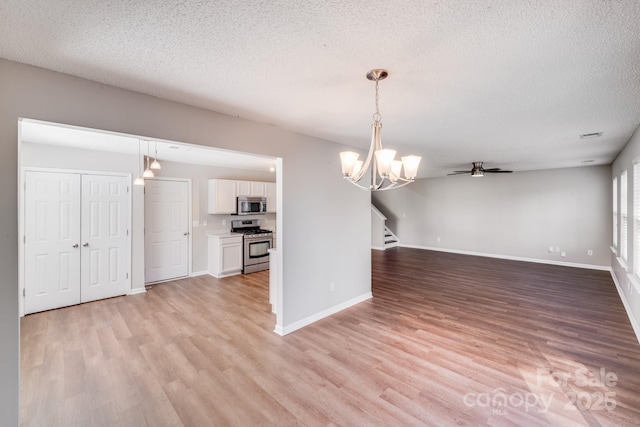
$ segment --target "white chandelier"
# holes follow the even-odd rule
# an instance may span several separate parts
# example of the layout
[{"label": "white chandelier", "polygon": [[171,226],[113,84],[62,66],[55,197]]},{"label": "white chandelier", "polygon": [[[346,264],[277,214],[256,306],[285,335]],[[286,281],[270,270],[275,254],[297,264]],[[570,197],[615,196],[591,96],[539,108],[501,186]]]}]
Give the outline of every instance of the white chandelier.
[{"label": "white chandelier", "polygon": [[[375,113],[373,113],[372,136],[369,152],[365,162],[358,160],[360,154],[349,151],[340,153],[343,177],[360,188],[372,191],[381,191],[401,187],[415,181],[419,164],[421,160],[420,156],[411,155],[403,157],[399,160],[395,160],[396,150],[382,148],[381,133],[381,116],[379,110],[379,81],[385,79],[388,75],[387,71],[382,69],[373,69],[367,73],[367,78],[376,82]],[[366,174],[370,166],[372,167],[371,175],[371,183],[368,187],[358,184]],[[400,175],[404,167],[404,178]],[[375,153],[375,162],[371,162]]]}]

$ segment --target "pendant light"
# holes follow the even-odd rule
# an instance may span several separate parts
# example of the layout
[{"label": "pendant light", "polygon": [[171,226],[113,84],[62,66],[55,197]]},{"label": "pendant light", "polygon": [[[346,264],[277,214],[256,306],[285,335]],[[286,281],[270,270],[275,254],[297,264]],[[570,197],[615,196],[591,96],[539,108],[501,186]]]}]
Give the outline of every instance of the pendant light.
[{"label": "pendant light", "polygon": [[146,162],[147,166],[143,174],[143,178],[152,178],[154,177],[154,173],[153,172],[150,168],[149,163],[149,151],[150,151],[149,147],[150,145],[148,140],[147,143],[147,151]]},{"label": "pendant light", "polygon": [[[365,162],[358,160],[359,154],[351,151],[340,153],[343,177],[362,189],[373,191],[379,191],[402,187],[415,181],[421,157],[413,155],[403,157],[399,160],[394,160],[396,151],[391,149],[383,149],[381,137],[381,116],[379,110],[379,81],[385,79],[388,75],[387,71],[382,69],[374,69],[367,73],[367,78],[375,82],[375,109],[371,143],[368,155]],[[371,184],[367,186],[357,184],[365,175],[371,165]],[[404,167],[404,178],[400,175]]]},{"label": "pendant light", "polygon": [[144,180],[142,176],[142,164],[141,147],[141,142],[142,141],[138,140],[138,165],[139,173],[137,178],[135,179],[133,184],[137,186],[144,186],[145,184]]},{"label": "pendant light", "polygon": [[159,170],[162,168],[160,163],[158,162],[157,157],[157,141],[154,141],[154,146],[155,154],[153,162],[151,164],[150,169],[155,170]]}]

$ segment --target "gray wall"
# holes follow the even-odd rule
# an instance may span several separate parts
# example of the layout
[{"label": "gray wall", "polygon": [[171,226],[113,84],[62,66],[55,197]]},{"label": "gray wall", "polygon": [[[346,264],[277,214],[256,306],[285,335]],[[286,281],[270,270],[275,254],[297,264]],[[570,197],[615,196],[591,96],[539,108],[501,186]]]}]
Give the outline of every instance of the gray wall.
[{"label": "gray wall", "polygon": [[[235,150],[283,158],[282,180],[283,224],[279,252],[284,264],[281,326],[285,327],[293,323],[370,292],[370,195],[344,182],[340,174],[339,153],[345,146],[283,130],[269,125],[252,122],[38,68],[0,59],[0,168],[3,178],[0,182],[0,267],[3,275],[0,284],[0,409],[5,425],[18,425],[19,329],[18,306],[18,222],[17,217],[18,163],[18,121],[21,117]],[[328,285],[335,282],[335,291],[331,292]]]},{"label": "gray wall", "polygon": [[[487,174],[480,179],[464,175],[420,180],[406,187],[388,192],[374,193],[373,202],[388,218],[387,224],[398,237],[401,245],[408,245],[552,261],[594,265],[606,268],[610,266],[610,249],[611,233],[610,226],[611,174],[609,165],[575,168],[502,174]],[[548,253],[549,245],[566,252],[566,258],[562,258],[560,253]],[[593,250],[593,256],[586,255],[589,249]]]},{"label": "gray wall", "polygon": [[385,218],[381,216],[381,212],[372,207],[371,212],[371,247],[374,249],[384,249],[385,231]]},{"label": "gray wall", "polygon": [[[636,214],[633,207],[634,180],[633,161],[640,159],[640,126],[634,134],[621,153],[617,157],[612,166],[612,174],[609,178],[609,185],[612,186],[613,177],[618,177],[618,191],[620,191],[620,174],[627,169],[628,177],[627,202],[629,223],[628,226],[628,244],[627,267],[618,259],[617,254],[612,251],[610,254],[612,269],[616,279],[622,290],[627,309],[631,311],[636,332],[640,340],[640,283],[630,277],[633,273],[633,265],[635,257],[640,255],[635,253],[633,233],[634,232],[633,219]],[[620,194],[618,201],[619,204],[624,195]],[[610,199],[609,213],[612,214],[611,201]],[[618,205],[618,212],[620,212],[620,205]],[[618,245],[621,240],[618,236]]]}]

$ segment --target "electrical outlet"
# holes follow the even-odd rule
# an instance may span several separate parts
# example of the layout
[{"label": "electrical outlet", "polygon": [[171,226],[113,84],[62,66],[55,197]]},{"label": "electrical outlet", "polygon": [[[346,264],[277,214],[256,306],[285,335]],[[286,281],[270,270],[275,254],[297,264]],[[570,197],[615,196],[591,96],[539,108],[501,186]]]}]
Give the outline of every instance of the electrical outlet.
[{"label": "electrical outlet", "polygon": [[561,252],[561,257],[564,258],[566,257],[566,252],[564,251]]},{"label": "electrical outlet", "polygon": [[588,256],[593,256],[593,250],[588,250],[587,253]]},{"label": "electrical outlet", "polygon": [[559,253],[560,252],[560,248],[558,247],[556,247],[555,250],[556,253]]},{"label": "electrical outlet", "polygon": [[227,223],[227,220],[225,219],[222,220],[222,224],[224,227]]},{"label": "electrical outlet", "polygon": [[555,252],[554,251],[554,250],[553,246],[549,246],[548,248],[548,252],[551,253]]},{"label": "electrical outlet", "polygon": [[441,237],[437,237],[437,242],[441,242]]},{"label": "electrical outlet", "polygon": [[331,292],[334,292],[335,290],[335,285],[332,281],[332,283],[330,283],[329,287]]},{"label": "electrical outlet", "polygon": [[207,226],[207,221],[205,220],[202,221],[202,226]]}]

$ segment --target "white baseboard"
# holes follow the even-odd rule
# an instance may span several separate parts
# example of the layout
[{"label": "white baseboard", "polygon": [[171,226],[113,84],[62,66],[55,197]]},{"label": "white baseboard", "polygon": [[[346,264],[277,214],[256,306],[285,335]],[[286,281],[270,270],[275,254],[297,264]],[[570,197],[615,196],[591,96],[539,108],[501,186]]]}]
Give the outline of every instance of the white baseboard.
[{"label": "white baseboard", "polygon": [[467,255],[478,256],[510,260],[521,261],[545,264],[571,267],[607,271],[611,270],[610,266],[577,263],[542,259],[522,257],[478,252],[432,247],[425,246],[400,244],[399,246],[409,248],[428,250],[452,253]]},{"label": "white baseboard", "polygon": [[133,295],[137,294],[146,293],[146,291],[145,287],[141,287],[143,288],[133,288],[129,293],[129,295]]},{"label": "white baseboard", "polygon": [[352,306],[372,298],[372,292],[367,292],[367,293],[329,308],[313,315],[305,318],[286,326],[276,325],[274,332],[282,336],[293,332],[319,320],[332,315]]},{"label": "white baseboard", "polygon": [[385,250],[385,247],[373,246],[372,245],[371,249],[376,250]]},{"label": "white baseboard", "polygon": [[204,271],[196,272],[192,272],[190,276],[190,277],[194,277],[206,275],[210,274],[206,270]]},{"label": "white baseboard", "polygon": [[627,316],[629,319],[637,339],[640,344],[640,325],[634,316],[630,305],[614,272],[613,269],[609,269],[610,273],[615,285],[621,300],[626,311]]}]

